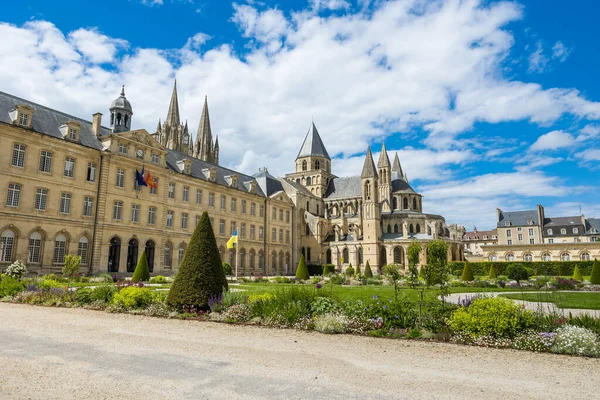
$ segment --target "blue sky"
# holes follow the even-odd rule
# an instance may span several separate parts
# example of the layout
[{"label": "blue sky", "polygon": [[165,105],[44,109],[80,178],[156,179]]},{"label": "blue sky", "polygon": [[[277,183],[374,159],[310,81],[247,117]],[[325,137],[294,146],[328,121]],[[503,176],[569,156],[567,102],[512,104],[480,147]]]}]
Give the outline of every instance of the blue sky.
[{"label": "blue sky", "polygon": [[133,127],[153,131],[159,118],[165,118],[173,81],[177,76],[182,116],[195,133],[204,96],[208,95],[213,132],[220,137],[222,163],[249,174],[266,165],[272,173],[282,176],[293,168],[293,160],[313,117],[334,161],[334,172],[341,176],[359,174],[367,145],[377,154],[383,141],[390,152],[397,151],[413,186],[424,194],[425,212],[444,214],[447,220],[482,229],[494,227],[495,208],[526,209],[542,203],[550,215],[573,215],[600,216],[599,184],[600,140],[600,56],[597,51],[599,3],[592,1],[531,0],[519,2],[472,0],[379,0],[194,1],[110,0],[95,3],[30,1],[4,3],[0,26],[0,89],[85,118],[96,111],[105,112],[123,83],[134,108]]}]

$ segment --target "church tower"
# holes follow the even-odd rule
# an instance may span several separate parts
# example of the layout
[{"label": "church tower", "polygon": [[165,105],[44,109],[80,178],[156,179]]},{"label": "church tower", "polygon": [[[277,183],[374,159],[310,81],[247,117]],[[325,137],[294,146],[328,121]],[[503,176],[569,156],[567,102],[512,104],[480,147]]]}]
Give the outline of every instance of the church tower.
[{"label": "church tower", "polygon": [[379,192],[379,198],[381,203],[381,207],[383,212],[390,212],[392,207],[391,206],[391,195],[392,191],[391,180],[391,165],[386,149],[385,144],[383,144],[377,167],[378,168],[379,182],[378,188]]},{"label": "church tower", "polygon": [[124,90],[124,86],[123,86],[119,97],[112,102],[109,109],[110,113],[110,127],[113,133],[117,133],[122,132],[129,131],[131,126],[131,118],[133,114],[132,108],[130,102],[126,99]]},{"label": "church tower", "polygon": [[381,213],[379,201],[378,178],[377,170],[375,166],[370,148],[368,148],[361,176],[362,190],[363,226],[363,249],[365,260],[369,260],[371,265],[379,265],[379,249],[378,240],[381,235],[381,227],[380,223],[381,217]]},{"label": "church tower", "polygon": [[180,118],[176,81],[175,79],[172,95],[169,106],[167,117],[164,123],[161,126],[160,120],[157,128],[157,132],[153,135],[161,145],[169,149],[183,153],[188,154],[190,153],[190,138],[187,125],[187,120],[185,125],[181,123]]},{"label": "church tower", "polygon": [[315,125],[313,121],[308,131],[301,148],[295,161],[296,169],[295,173],[287,174],[286,178],[304,186],[317,197],[322,198],[325,194],[330,181],[335,176],[331,174],[331,160]]},{"label": "church tower", "polygon": [[212,164],[218,164],[218,151],[219,153],[218,144],[218,139],[213,143],[207,100],[207,96],[205,96],[205,100],[199,125],[196,137],[196,142],[193,156],[199,159]]},{"label": "church tower", "polygon": [[391,179],[394,180],[400,179],[405,181],[408,182],[407,178],[405,173],[403,173],[398,156],[397,152],[395,155],[393,164],[391,172]]}]

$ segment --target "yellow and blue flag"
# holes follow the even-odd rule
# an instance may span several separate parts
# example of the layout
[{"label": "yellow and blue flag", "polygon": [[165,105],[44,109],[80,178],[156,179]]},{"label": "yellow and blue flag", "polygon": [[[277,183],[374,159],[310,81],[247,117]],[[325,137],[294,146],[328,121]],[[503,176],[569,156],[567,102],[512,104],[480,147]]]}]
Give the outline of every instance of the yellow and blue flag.
[{"label": "yellow and blue flag", "polygon": [[230,249],[234,248],[234,244],[236,244],[238,240],[238,231],[236,230],[233,234],[232,236],[227,243],[227,248]]}]

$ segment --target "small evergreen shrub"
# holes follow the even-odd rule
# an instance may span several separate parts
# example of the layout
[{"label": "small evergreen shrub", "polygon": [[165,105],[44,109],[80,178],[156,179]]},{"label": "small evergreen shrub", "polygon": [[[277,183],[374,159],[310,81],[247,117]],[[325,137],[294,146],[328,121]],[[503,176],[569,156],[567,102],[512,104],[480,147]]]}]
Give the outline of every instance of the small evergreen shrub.
[{"label": "small evergreen shrub", "polygon": [[590,283],[595,285],[600,284],[600,264],[597,259],[594,259],[590,279]]},{"label": "small evergreen shrub", "polygon": [[491,281],[491,279],[496,279],[497,277],[496,271],[493,265],[491,266],[490,267],[490,271],[489,269],[488,277]]},{"label": "small evergreen shrub", "polygon": [[531,275],[531,270],[523,265],[521,264],[515,264],[507,267],[507,272],[509,279],[514,280],[518,282],[528,279]]},{"label": "small evergreen shrub", "polygon": [[461,280],[464,281],[474,281],[474,278],[473,273],[470,268],[470,264],[467,262],[465,262],[462,274]]},{"label": "small evergreen shrub", "polygon": [[358,263],[355,269],[355,274],[356,276],[360,276],[361,274],[360,266]]},{"label": "small evergreen shrub", "polygon": [[232,276],[233,274],[233,270],[231,264],[230,264],[227,262],[222,262],[222,266],[224,274],[227,276]]},{"label": "small evergreen shrub", "polygon": [[8,296],[14,296],[25,289],[25,285],[16,278],[11,276],[6,275],[2,275],[0,278],[0,298]]},{"label": "small evergreen shrub", "polygon": [[579,281],[583,281],[583,277],[580,271],[578,266],[575,266],[575,268],[572,279]]},{"label": "small evergreen shrub", "polygon": [[302,280],[306,280],[310,279],[310,276],[306,264],[305,260],[304,255],[302,255],[299,261],[297,270],[296,271],[296,278]]},{"label": "small evergreen shrub", "polygon": [[355,272],[353,267],[350,265],[352,264],[350,264],[345,271],[345,274],[348,276],[353,276]]},{"label": "small evergreen shrub", "polygon": [[154,302],[155,297],[149,289],[145,288],[140,288],[135,286],[131,286],[122,289],[114,295],[113,300],[113,304],[120,306],[127,309],[134,309],[145,308]]},{"label": "small evergreen shrub", "polygon": [[335,272],[335,265],[331,264],[326,264],[324,265],[323,266],[323,275],[326,276],[330,274],[334,274]]},{"label": "small evergreen shrub", "polygon": [[167,281],[166,277],[161,275],[156,275],[158,276],[153,277],[150,279],[150,283],[155,284],[163,284],[167,283]]},{"label": "small evergreen shrub", "polygon": [[147,257],[145,248],[139,259],[136,267],[133,274],[132,279],[133,282],[138,282],[147,281],[150,279],[150,275]]},{"label": "small evergreen shrub", "polygon": [[373,274],[370,265],[369,261],[367,260],[364,273],[365,278],[372,278],[373,276]]}]

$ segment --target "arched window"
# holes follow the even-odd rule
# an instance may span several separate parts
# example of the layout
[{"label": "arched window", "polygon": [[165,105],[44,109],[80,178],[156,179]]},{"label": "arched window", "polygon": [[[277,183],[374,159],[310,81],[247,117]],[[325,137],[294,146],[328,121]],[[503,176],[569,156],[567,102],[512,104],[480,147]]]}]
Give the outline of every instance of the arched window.
[{"label": "arched window", "polygon": [[413,198],[413,210],[417,210],[417,202],[416,198]]},{"label": "arched window", "polygon": [[127,272],[134,272],[138,261],[138,240],[134,238],[131,238],[128,244],[127,263],[126,268],[127,266]]},{"label": "arched window", "polygon": [[[58,265],[64,264],[64,257],[66,253],[67,245],[67,239],[65,235],[60,234],[55,237],[55,243],[53,259],[53,264],[60,264]],[[119,242],[118,241],[120,247],[120,240]],[[112,247],[112,241],[111,244]]]},{"label": "arched window", "polygon": [[399,231],[398,224],[394,224],[394,233],[399,233]]},{"label": "arched window", "polygon": [[254,270],[255,266],[255,250],[253,249],[252,248],[249,252],[249,266],[250,270]]},{"label": "arched window", "polygon": [[510,253],[506,255],[506,261],[512,262],[515,261],[515,257],[514,254]]},{"label": "arched window", "polygon": [[414,232],[414,228],[413,224],[410,224],[409,229],[409,233],[413,234]]},{"label": "arched window", "polygon": [[408,200],[408,198],[404,198],[403,205],[403,209],[407,209],[409,208],[408,203],[409,205]]},{"label": "arched window", "polygon": [[296,181],[297,184],[301,184],[301,182],[300,178],[297,178]]},{"label": "arched window", "polygon": [[166,267],[171,267],[172,265],[172,248],[170,244],[171,243],[167,243],[164,248],[164,255],[163,266]]},{"label": "arched window", "polygon": [[115,116],[114,111],[112,114],[111,112],[110,119],[110,124],[111,126],[114,125]]},{"label": "arched window", "polygon": [[583,261],[589,261],[590,259],[590,254],[586,252],[582,252],[584,253],[581,253],[580,259]]},{"label": "arched window", "polygon": [[358,262],[357,260],[358,265],[362,265],[363,263],[363,250],[364,249],[360,248],[358,250]]},{"label": "arched window", "polygon": [[496,262],[497,260],[497,256],[496,254],[492,254],[488,257],[489,261],[493,262]]},{"label": "arched window", "polygon": [[371,188],[370,181],[366,181],[365,184],[364,192],[365,194],[365,198],[366,200],[370,200],[371,198]]},{"label": "arched window", "polygon": [[320,169],[320,162],[321,161],[317,160],[315,162],[315,168],[316,170]]},{"label": "arched window", "polygon": [[526,253],[524,256],[524,261],[528,262],[532,262],[533,261],[533,257],[531,253]]},{"label": "arched window", "polygon": [[306,261],[312,260],[311,259],[311,249],[312,248],[308,247],[306,249],[307,256],[306,254]]},{"label": "arched window", "polygon": [[244,269],[246,264],[245,261],[246,255],[246,251],[245,249],[241,249],[239,252],[239,265],[242,270]]},{"label": "arched window", "polygon": [[284,254],[285,253],[281,252],[279,254],[279,273],[282,273],[284,269]]},{"label": "arched window", "polygon": [[389,233],[387,234],[392,233],[392,228],[390,224],[388,224],[387,227],[387,233]]},{"label": "arched window", "polygon": [[542,260],[545,261],[552,261],[552,257],[550,253],[545,253],[543,254],[542,255]]},{"label": "arched window", "polygon": [[80,264],[83,266],[87,266],[88,262],[88,257],[89,241],[87,237],[83,236],[79,239],[78,244],[78,248],[77,255],[82,258],[81,259]]},{"label": "arched window", "polygon": [[395,210],[398,208],[398,202],[396,197],[394,197],[392,201],[392,209]]},{"label": "arched window", "polygon": [[311,177],[307,177],[307,186],[308,186],[312,185],[312,181]]},{"label": "arched window", "polygon": [[561,254],[561,260],[564,261],[570,261],[570,254],[566,252]]},{"label": "arched window", "polygon": [[128,116],[126,113],[124,116],[124,126],[127,127],[128,125]]},{"label": "arched window", "polygon": [[29,238],[29,246],[28,263],[33,264],[38,264],[41,262],[42,246],[42,235],[38,232],[33,232]]},{"label": "arched window", "polygon": [[306,171],[307,169],[307,162],[308,161],[304,160],[302,162],[302,171]]},{"label": "arched window", "polygon": [[274,250],[271,255],[271,267],[273,274],[276,270],[277,265],[277,254]]},{"label": "arched window", "polygon": [[348,248],[344,248],[342,252],[342,256],[344,264],[349,262],[349,253]]},{"label": "arched window", "polygon": [[116,121],[116,125],[120,126],[121,124],[121,117],[122,119],[121,113],[117,113]]},{"label": "arched window", "polygon": [[395,246],[393,253],[394,263],[397,264],[404,264],[404,255],[403,248],[399,246],[397,246],[396,248]]},{"label": "arched window", "polygon": [[186,249],[186,245],[183,243],[181,244],[180,245],[178,251],[178,266],[181,265],[182,262],[185,254]]},{"label": "arched window", "polygon": [[8,229],[3,231],[1,236],[0,249],[0,262],[12,262],[14,253],[15,241],[15,235],[13,231]]},{"label": "arched window", "polygon": [[416,224],[416,233],[420,233],[421,231],[420,224]]},{"label": "arched window", "polygon": [[291,263],[290,254],[289,252],[286,252],[285,259],[285,270],[286,274],[288,273],[289,269]]},{"label": "arched window", "polygon": [[155,253],[155,245],[154,241],[150,240],[148,240],[145,245],[146,256],[148,262],[149,272],[153,272]]},{"label": "arched window", "polygon": [[261,249],[258,253],[258,269],[262,271],[264,267],[263,264],[264,261],[263,252]]}]

